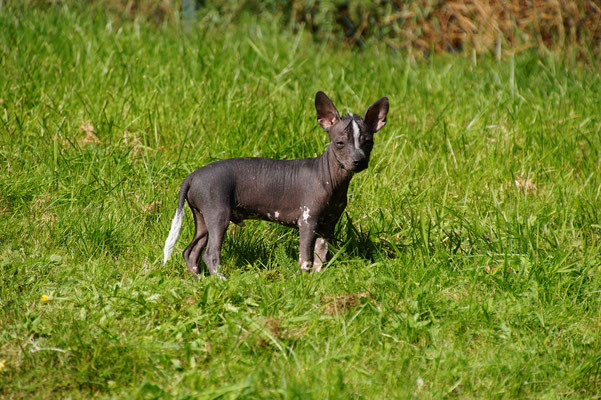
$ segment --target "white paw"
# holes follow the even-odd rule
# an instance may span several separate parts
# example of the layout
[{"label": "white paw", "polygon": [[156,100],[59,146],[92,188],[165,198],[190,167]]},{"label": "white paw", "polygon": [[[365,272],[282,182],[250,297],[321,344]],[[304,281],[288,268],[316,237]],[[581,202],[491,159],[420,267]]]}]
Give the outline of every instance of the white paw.
[{"label": "white paw", "polygon": [[307,261],[306,261],[301,264],[300,268],[302,272],[307,272],[311,271],[313,262]]}]

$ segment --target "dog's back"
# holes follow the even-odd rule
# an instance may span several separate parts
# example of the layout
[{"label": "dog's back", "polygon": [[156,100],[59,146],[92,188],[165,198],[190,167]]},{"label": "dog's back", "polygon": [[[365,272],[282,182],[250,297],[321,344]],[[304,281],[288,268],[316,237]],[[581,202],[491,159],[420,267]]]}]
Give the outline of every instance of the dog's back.
[{"label": "dog's back", "polygon": [[191,173],[186,180],[190,186],[187,197],[190,206],[200,211],[218,208],[229,207],[231,211],[231,220],[238,224],[244,219],[261,219],[274,221],[287,225],[294,225],[302,212],[301,205],[305,203],[304,198],[308,195],[315,199],[316,192],[323,190],[316,166],[319,158],[310,158],[291,160],[281,160],[262,158],[243,157],[217,161],[207,165]]}]

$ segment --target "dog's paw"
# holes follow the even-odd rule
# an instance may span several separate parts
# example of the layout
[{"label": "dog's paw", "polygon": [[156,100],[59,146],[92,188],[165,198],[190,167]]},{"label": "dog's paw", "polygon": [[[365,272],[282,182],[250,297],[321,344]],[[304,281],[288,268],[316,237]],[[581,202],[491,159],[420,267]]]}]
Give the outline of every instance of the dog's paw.
[{"label": "dog's paw", "polygon": [[200,272],[198,267],[191,267],[193,268],[188,267],[187,270],[187,272],[193,275],[198,276]]},{"label": "dog's paw", "polygon": [[300,267],[301,272],[311,272],[313,265],[314,264],[310,261],[306,261],[302,263]]}]

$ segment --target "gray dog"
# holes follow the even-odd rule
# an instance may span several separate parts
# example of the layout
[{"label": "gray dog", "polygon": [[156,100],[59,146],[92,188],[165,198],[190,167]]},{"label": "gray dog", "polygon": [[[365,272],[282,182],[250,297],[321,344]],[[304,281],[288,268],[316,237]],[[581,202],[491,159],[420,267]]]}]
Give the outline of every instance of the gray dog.
[{"label": "gray dog", "polygon": [[243,226],[244,219],[257,219],[275,222],[290,227],[298,228],[300,236],[299,266],[302,271],[320,271],[326,259],[328,247],[326,241],[332,238],[336,224],[347,204],[347,194],[349,183],[354,174],[367,168],[373,144],[373,134],[384,126],[389,108],[388,98],[383,97],[372,104],[362,118],[352,113],[341,117],[331,100],[321,91],[316,94],[315,101],[318,122],[328,134],[330,142],[324,153],[318,157],[292,160],[281,160],[245,157],[216,161],[193,172],[182,183],[176,212],[164,249],[164,264],[168,260],[181,229],[185,200],[193,212],[195,224],[195,233],[191,242],[183,252],[188,271],[199,274],[198,260],[202,251],[206,246],[203,259],[211,274],[225,279],[217,270],[221,257],[221,248],[225,233],[230,222]]}]

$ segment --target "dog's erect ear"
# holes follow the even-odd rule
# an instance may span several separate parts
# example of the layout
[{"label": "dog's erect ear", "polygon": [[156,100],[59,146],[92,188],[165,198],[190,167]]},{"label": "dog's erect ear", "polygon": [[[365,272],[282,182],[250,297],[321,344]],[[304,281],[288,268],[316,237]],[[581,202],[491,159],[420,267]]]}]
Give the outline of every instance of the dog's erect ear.
[{"label": "dog's erect ear", "polygon": [[382,97],[371,105],[367,110],[365,114],[364,121],[369,130],[374,133],[381,129],[386,123],[386,119],[389,108],[389,103],[387,97]]},{"label": "dog's erect ear", "polygon": [[324,92],[318,91],[315,98],[315,105],[317,113],[317,119],[322,128],[327,131],[334,125],[339,122],[340,118],[339,114],[337,110],[332,102]]}]

